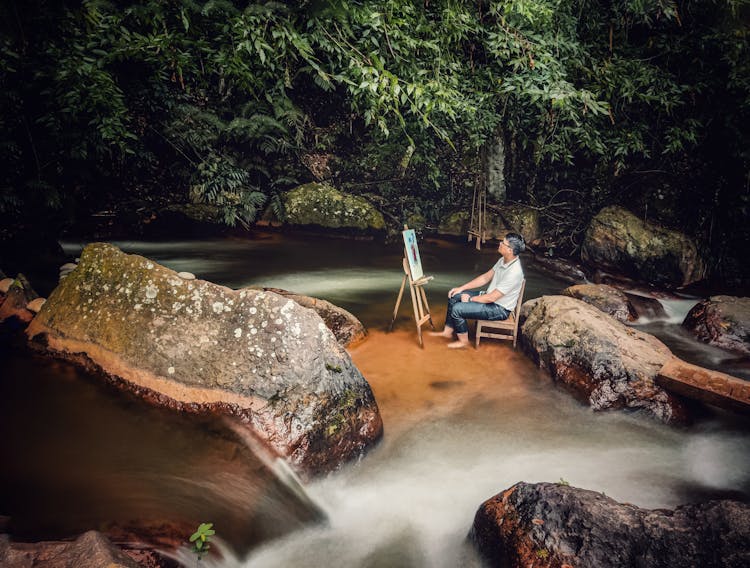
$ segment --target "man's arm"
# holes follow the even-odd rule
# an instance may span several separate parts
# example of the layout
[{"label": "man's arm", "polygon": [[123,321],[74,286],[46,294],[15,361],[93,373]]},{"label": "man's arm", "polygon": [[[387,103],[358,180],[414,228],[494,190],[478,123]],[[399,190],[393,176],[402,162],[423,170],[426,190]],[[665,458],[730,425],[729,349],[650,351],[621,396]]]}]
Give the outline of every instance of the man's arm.
[{"label": "man's arm", "polygon": [[497,301],[497,300],[505,295],[500,290],[496,289],[486,294],[482,294],[474,297],[470,297],[466,293],[466,300],[462,295],[462,302],[469,301],[479,303],[492,303]]},{"label": "man's arm", "polygon": [[461,286],[451,289],[448,294],[449,299],[455,294],[460,293],[468,289],[476,288],[484,285],[491,281],[494,273],[493,269],[489,269],[486,273],[480,275],[468,282]]}]

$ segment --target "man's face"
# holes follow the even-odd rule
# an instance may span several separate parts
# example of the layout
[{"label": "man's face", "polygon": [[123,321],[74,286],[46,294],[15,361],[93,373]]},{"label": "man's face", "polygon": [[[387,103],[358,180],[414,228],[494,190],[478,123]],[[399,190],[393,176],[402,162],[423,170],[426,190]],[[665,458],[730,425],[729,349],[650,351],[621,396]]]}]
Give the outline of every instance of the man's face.
[{"label": "man's face", "polygon": [[507,240],[504,239],[499,243],[498,248],[498,252],[502,255],[504,255],[507,251],[511,250]]}]

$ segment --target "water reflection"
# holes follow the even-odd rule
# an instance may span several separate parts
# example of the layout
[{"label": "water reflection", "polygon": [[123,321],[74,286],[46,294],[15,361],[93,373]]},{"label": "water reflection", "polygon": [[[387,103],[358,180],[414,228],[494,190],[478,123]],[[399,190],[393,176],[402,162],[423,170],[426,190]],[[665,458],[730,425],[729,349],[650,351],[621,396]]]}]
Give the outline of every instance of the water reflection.
[{"label": "water reflection", "polygon": [[[437,338],[427,338],[424,350],[418,348],[407,298],[392,334],[384,334],[402,277],[400,246],[358,241],[270,237],[253,241],[225,240],[155,243],[119,242],[127,252],[145,254],[163,264],[227,286],[273,286],[324,298],[351,310],[371,331],[369,340],[352,350],[353,359],[373,387],[385,424],[384,442],[360,462],[307,487],[316,502],[323,506],[331,521],[326,525],[309,527],[268,543],[248,556],[227,554],[223,566],[473,566],[478,562],[464,540],[480,502],[518,481],[560,481],[603,492],[616,499],[647,507],[669,507],[703,498],[750,495],[750,433],[745,422],[718,413],[709,421],[681,431],[623,412],[594,413],[559,390],[523,354],[500,342],[485,341],[479,350],[451,351]],[[292,518],[278,518],[272,498],[261,512],[248,520],[246,513],[255,472],[234,466],[232,443],[194,443],[201,430],[155,410],[146,410],[78,377],[76,372],[47,363],[40,367],[11,370],[6,387],[19,390],[13,400],[23,434],[14,448],[30,463],[12,480],[50,477],[48,465],[32,461],[60,446],[84,465],[75,475],[104,495],[103,508],[114,511],[130,502],[146,509],[156,494],[164,497],[163,506],[180,509],[189,501],[201,521],[214,521],[218,534],[236,543],[267,515],[272,524],[302,526]],[[426,289],[437,323],[441,325],[448,289],[489,268],[497,258],[491,250],[478,254],[463,244],[425,243],[420,245],[425,273],[436,276]],[[642,328],[677,338],[666,342],[682,357],[707,357],[694,340],[681,336],[676,324],[657,321]],[[567,285],[528,269],[527,299],[560,292]],[[28,510],[37,525],[69,514],[70,506],[57,513],[38,504]],[[96,474],[104,462],[118,472],[102,484]],[[66,250],[74,254],[82,243],[67,243]],[[108,434],[93,441],[93,430]],[[56,407],[65,417],[54,420]]]}]

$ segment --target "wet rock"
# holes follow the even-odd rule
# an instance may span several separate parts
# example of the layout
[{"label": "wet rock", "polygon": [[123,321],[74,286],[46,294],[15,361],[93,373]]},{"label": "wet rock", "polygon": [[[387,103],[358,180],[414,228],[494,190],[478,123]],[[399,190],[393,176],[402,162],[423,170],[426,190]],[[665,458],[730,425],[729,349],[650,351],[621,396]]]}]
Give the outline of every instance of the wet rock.
[{"label": "wet rock", "polygon": [[52,293],[26,332],[34,344],[82,364],[92,364],[103,370],[115,385],[129,390],[154,403],[188,411],[222,413],[239,417],[263,442],[303,473],[330,471],[345,461],[359,456],[382,436],[382,422],[369,385],[317,313],[275,293],[253,290],[233,290],[201,280],[184,281],[176,273],[141,256],[124,254],[114,246],[98,243],[85,247],[79,266]]},{"label": "wet rock", "polygon": [[637,294],[625,292],[625,294],[633,308],[634,308],[638,318],[657,319],[661,319],[667,316],[664,306],[658,299]]},{"label": "wet rock", "polygon": [[98,568],[138,568],[139,564],[113,545],[106,537],[96,531],[90,531],[83,534],[72,542],[55,541],[31,543],[11,543],[6,535],[0,536],[0,565],[9,568],[77,568],[83,567]]},{"label": "wet rock", "polygon": [[362,231],[383,231],[385,227],[385,222],[382,214],[370,203],[361,197],[345,194],[327,184],[315,183],[311,183],[297,187],[284,195],[284,201],[287,223],[294,225],[313,226],[336,229],[352,229]]},{"label": "wet rock", "polygon": [[572,284],[579,284],[587,282],[586,274],[581,267],[569,259],[555,258],[540,255],[534,257],[533,261],[534,265],[555,277]]},{"label": "wet rock", "polygon": [[523,303],[521,314],[522,328],[521,344],[540,367],[548,372],[556,382],[595,410],[616,409],[642,410],[660,420],[668,423],[685,421],[688,417],[686,405],[683,401],[655,384],[654,380],[662,366],[671,356],[670,350],[655,337],[631,328],[617,321],[585,302],[565,296],[545,296]]},{"label": "wet rock", "polygon": [[491,566],[510,568],[614,567],[623,566],[662,568],[750,566],[750,505],[735,501],[712,501],[700,504],[680,506],[673,510],[649,510],[617,502],[600,493],[559,484],[545,483],[532,484],[521,482],[483,503],[476,514],[470,535],[471,539]]},{"label": "wet rock", "polygon": [[599,284],[583,284],[569,287],[562,291],[563,295],[581,300],[595,307],[619,321],[624,323],[634,321],[637,316],[636,311],[625,294],[613,287]]},{"label": "wet rock", "polygon": [[0,293],[5,294],[7,294],[10,288],[10,287],[13,283],[14,279],[10,278],[3,278],[0,282]]},{"label": "wet rock", "polygon": [[27,304],[26,309],[35,314],[39,312],[41,308],[46,301],[46,299],[42,298],[36,298]]},{"label": "wet rock", "polygon": [[68,276],[77,266],[77,263],[69,262],[62,265],[59,269],[59,273],[58,282],[62,280]]},{"label": "wet rock", "polygon": [[679,287],[704,279],[707,274],[707,268],[693,240],[686,235],[642,220],[621,207],[611,206],[603,209],[592,220],[587,230],[582,248],[581,257],[586,262],[618,273],[622,273],[646,281],[666,286]]},{"label": "wet rock", "polygon": [[4,298],[0,306],[0,323],[12,321],[16,324],[24,326],[32,320],[33,316],[33,312],[27,309],[28,303],[38,298],[38,294],[34,290],[28,280],[23,274],[19,274],[16,279],[12,281]]},{"label": "wet rock", "polygon": [[276,288],[263,288],[263,290],[275,293],[293,300],[301,306],[315,310],[335,336],[340,345],[344,347],[351,347],[366,339],[367,332],[363,324],[352,314],[346,310],[325,300],[299,294]]},{"label": "wet rock", "polygon": [[714,296],[700,302],[690,310],[682,325],[689,330],[700,340],[724,349],[744,354],[750,354],[750,298],[729,296]]},{"label": "wet rock", "polygon": [[184,272],[178,272],[177,275],[184,280],[195,280],[195,275],[189,272],[188,272],[182,271]]}]

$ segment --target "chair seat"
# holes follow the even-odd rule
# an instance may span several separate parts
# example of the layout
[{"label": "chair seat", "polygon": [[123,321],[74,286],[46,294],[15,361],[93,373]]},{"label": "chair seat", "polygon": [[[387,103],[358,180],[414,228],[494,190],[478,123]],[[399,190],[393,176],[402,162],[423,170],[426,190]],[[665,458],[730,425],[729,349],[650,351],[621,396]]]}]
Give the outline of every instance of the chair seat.
[{"label": "chair seat", "polygon": [[508,318],[504,320],[477,320],[475,339],[475,345],[478,349],[481,337],[497,339],[512,340],[514,349],[517,343],[518,329],[518,320],[520,316],[520,310],[524,294],[526,282],[524,278],[515,309],[510,314]]}]

